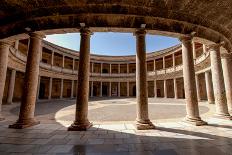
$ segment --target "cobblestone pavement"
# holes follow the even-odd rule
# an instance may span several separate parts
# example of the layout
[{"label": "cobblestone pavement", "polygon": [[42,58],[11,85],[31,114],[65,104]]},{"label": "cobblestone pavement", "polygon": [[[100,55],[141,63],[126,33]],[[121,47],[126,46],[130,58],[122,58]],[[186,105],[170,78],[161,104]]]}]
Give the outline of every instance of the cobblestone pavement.
[{"label": "cobblestone pavement", "polygon": [[[18,104],[8,105],[3,105],[3,113],[6,118],[5,121],[0,122],[0,155],[10,154],[35,155],[40,155],[44,154],[51,155],[55,154],[60,155],[146,155],[232,155],[232,121],[216,119],[212,117],[214,106],[206,103],[200,103],[201,114],[204,120],[208,121],[209,125],[196,127],[185,123],[182,120],[185,114],[184,112],[176,117],[173,113],[165,113],[162,115],[168,115],[168,117],[153,118],[156,126],[155,130],[138,131],[135,128],[132,121],[98,121],[94,121],[94,126],[87,131],[67,131],[67,127],[72,120],[61,120],[58,115],[68,112],[67,108],[71,108],[75,101],[73,100],[65,101],[53,101],[51,102],[43,101],[37,104],[37,109],[36,116],[38,120],[41,120],[41,124],[25,129],[9,129],[7,126],[17,119],[17,110]],[[91,115],[91,110],[95,110],[112,104],[120,103],[119,107],[124,108],[124,104],[134,105],[135,99],[119,99],[103,100],[95,99],[90,102],[89,110]],[[159,105],[153,109],[158,108],[160,104],[170,105],[169,104],[184,106],[183,100],[173,100],[150,99],[149,104]],[[117,115],[124,115],[119,110]],[[180,111],[181,107],[175,110]],[[100,114],[105,116],[105,113]],[[121,119],[124,117],[118,117]],[[174,119],[171,118],[173,115]]]}]

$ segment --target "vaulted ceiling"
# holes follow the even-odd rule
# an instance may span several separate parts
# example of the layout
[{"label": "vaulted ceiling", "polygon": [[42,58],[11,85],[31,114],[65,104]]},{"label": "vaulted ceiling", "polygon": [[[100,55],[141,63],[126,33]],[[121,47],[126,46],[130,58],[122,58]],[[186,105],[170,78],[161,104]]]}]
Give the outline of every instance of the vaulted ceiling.
[{"label": "vaulted ceiling", "polygon": [[232,36],[232,0],[166,0],[19,0],[1,0],[0,7],[0,38],[2,39],[14,35],[24,33],[26,32],[26,28],[30,28],[33,31],[40,31],[45,30],[46,33],[55,33],[54,29],[67,29],[65,32],[80,28],[80,23],[85,23],[85,25],[94,29],[97,31],[114,31],[115,29],[127,31],[132,31],[136,28],[139,28],[141,24],[146,24],[146,29],[152,31],[156,31],[173,34],[188,34],[194,31],[196,32],[196,37],[202,38],[216,42],[225,41],[226,43],[225,47],[229,50],[231,50]]}]

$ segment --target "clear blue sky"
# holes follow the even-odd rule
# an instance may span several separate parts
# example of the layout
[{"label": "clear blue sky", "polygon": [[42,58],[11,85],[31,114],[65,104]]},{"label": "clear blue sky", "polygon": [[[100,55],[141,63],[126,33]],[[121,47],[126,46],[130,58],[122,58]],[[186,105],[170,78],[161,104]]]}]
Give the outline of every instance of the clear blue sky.
[{"label": "clear blue sky", "polygon": [[[118,33],[109,32],[105,33],[94,33],[91,37],[91,53],[95,54],[106,55],[110,55],[114,56],[121,55],[134,55],[136,51],[135,38],[132,33]],[[67,48],[72,49],[79,51],[80,38],[80,34],[78,33],[69,33],[67,34],[59,34],[51,35],[47,36],[45,40]],[[176,38],[167,37],[155,35],[147,35],[146,38],[146,48],[147,52],[151,52],[156,51],[167,48],[180,43],[178,39]]]}]

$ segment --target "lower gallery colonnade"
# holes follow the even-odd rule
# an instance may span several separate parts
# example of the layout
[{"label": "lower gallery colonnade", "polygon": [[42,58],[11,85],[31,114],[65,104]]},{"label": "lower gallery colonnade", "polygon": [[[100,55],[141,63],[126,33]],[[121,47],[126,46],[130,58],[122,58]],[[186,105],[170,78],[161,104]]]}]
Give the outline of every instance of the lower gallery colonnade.
[{"label": "lower gallery colonnade", "polygon": [[[202,100],[208,100],[209,103],[215,103],[216,112],[214,116],[225,119],[231,119],[230,113],[232,110],[232,74],[230,70],[232,56],[229,54],[221,54],[220,50],[221,44],[215,44],[208,46],[194,42],[194,36],[188,35],[181,37],[182,46],[178,45],[161,51],[146,54],[146,41],[145,43],[146,30],[141,28],[134,32],[136,39],[136,56],[116,57],[111,58],[97,55],[90,55],[90,38],[92,33],[87,27],[80,30],[81,39],[79,52],[72,51],[47,42],[43,41],[44,35],[36,32],[29,33],[29,39],[25,40],[19,40],[13,43],[4,42],[0,42],[0,70],[1,74],[0,79],[0,111],[3,102],[10,104],[14,101],[21,101],[20,113],[17,122],[9,126],[11,128],[23,128],[38,124],[40,122],[34,118],[35,104],[38,99],[68,98],[72,98],[76,97],[76,111],[75,120],[68,130],[85,130],[92,126],[88,119],[88,98],[96,96],[101,97],[105,96],[110,97],[122,97],[137,96],[137,112],[136,125],[137,129],[151,129],[156,128],[149,119],[148,108],[148,97],[181,98],[186,98],[186,116],[185,121],[195,125],[204,125],[208,123],[201,119],[199,112],[198,102]],[[5,116],[0,115],[0,119],[3,120]],[[20,88],[23,90],[21,95],[19,92]]]}]

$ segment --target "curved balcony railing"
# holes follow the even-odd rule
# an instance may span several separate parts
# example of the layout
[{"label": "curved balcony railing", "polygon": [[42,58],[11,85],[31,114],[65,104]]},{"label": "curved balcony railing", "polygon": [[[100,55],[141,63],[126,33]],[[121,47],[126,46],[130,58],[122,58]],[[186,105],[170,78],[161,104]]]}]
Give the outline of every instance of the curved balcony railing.
[{"label": "curved balcony railing", "polygon": [[[52,66],[51,64],[43,63],[45,62],[40,62],[40,67],[44,69],[56,72],[67,74],[77,75],[79,71],[75,70],[69,69],[56,66]],[[178,65],[176,65],[176,66],[163,69],[154,71],[150,71],[148,72],[148,76],[155,76],[165,74],[170,74],[174,72],[181,71],[182,69],[182,64]],[[90,73],[90,76],[95,77],[101,77],[105,78],[110,77],[134,77],[135,75],[135,73],[117,73],[119,74],[113,73]],[[17,59],[19,59],[25,63],[27,58],[26,57],[24,54],[17,50],[12,47],[11,46],[10,51]],[[207,53],[204,53],[195,60],[194,59],[194,64],[196,65],[201,63],[209,57],[209,52],[205,52]]]}]

